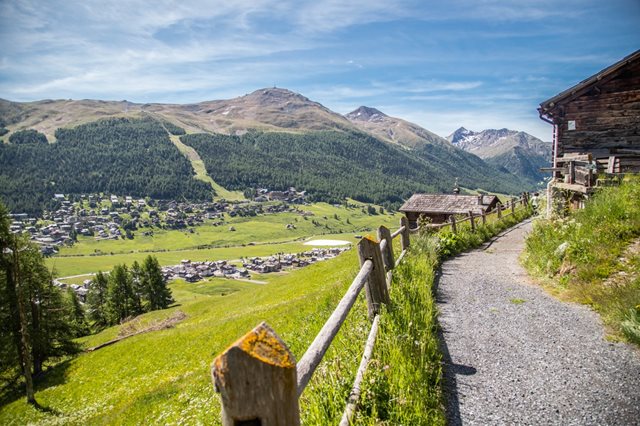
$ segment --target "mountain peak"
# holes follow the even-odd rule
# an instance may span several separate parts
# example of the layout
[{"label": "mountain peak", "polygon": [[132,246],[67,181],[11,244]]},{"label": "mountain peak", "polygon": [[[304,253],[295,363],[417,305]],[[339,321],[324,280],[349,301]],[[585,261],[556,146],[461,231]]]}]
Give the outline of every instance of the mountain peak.
[{"label": "mountain peak", "polygon": [[458,143],[466,138],[475,134],[475,132],[469,130],[464,127],[460,127],[451,134],[446,139],[453,144],[457,144]]},{"label": "mountain peak", "polygon": [[388,116],[377,109],[365,106],[361,106],[345,116],[350,120],[367,121],[377,121],[384,117]]},{"label": "mountain peak", "polygon": [[245,96],[245,98],[250,98],[256,100],[261,103],[279,103],[293,100],[312,103],[309,99],[300,94],[287,89],[274,87],[272,88],[267,88],[259,89]]}]

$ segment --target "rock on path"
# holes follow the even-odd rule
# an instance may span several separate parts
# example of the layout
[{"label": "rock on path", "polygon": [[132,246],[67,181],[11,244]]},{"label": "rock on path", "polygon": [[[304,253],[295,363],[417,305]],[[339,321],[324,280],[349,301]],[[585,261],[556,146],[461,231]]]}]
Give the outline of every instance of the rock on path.
[{"label": "rock on path", "polygon": [[444,263],[438,280],[437,295],[443,339],[445,391],[449,424],[489,425],[500,424],[553,425],[640,425],[640,352],[629,345],[605,341],[603,326],[598,316],[587,307],[558,301],[530,283],[518,260],[526,234],[531,228],[531,222],[525,222],[501,235],[493,242],[480,249],[460,255]]}]

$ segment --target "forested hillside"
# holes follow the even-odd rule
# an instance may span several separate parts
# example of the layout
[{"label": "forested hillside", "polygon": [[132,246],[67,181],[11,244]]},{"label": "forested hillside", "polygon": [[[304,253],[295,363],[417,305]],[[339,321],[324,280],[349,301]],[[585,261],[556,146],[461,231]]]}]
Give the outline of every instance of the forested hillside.
[{"label": "forested hillside", "polygon": [[232,136],[216,134],[195,134],[183,136],[181,140],[196,150],[204,161],[209,175],[218,183],[229,189],[243,190],[247,188],[266,187],[273,189],[285,189],[291,186],[307,190],[312,199],[340,202],[347,196],[360,201],[382,204],[388,207],[396,207],[406,198],[415,192],[450,191],[456,177],[460,177],[460,184],[475,188],[482,184],[482,188],[505,192],[516,192],[521,189],[512,180],[502,180],[499,173],[490,176],[475,169],[481,164],[486,171],[487,166],[478,159],[479,164],[461,163],[463,170],[424,152],[425,161],[406,151],[359,132],[344,132],[325,131],[302,134],[250,132],[242,136]]},{"label": "forested hillside", "polygon": [[151,119],[111,118],[79,126],[72,129],[58,129],[55,134],[58,142],[50,144],[38,143],[0,144],[0,197],[11,211],[36,213],[49,204],[54,193],[76,194],[100,192],[165,199],[184,199],[201,200],[210,199],[212,195],[211,186],[192,178],[193,172],[190,163],[172,144],[167,133],[160,123]]}]

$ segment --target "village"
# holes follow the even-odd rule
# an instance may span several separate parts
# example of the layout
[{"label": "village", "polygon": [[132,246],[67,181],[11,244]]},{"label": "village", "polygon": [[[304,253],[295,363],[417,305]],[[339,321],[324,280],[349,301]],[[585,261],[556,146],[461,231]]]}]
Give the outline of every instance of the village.
[{"label": "village", "polygon": [[56,254],[61,247],[74,245],[79,235],[95,238],[97,240],[134,238],[134,231],[142,230],[143,235],[153,235],[153,229],[189,229],[207,222],[214,226],[225,226],[225,214],[229,217],[255,216],[259,214],[273,214],[288,211],[297,211],[296,205],[305,204],[306,191],[297,191],[293,186],[286,191],[272,191],[265,188],[257,189],[252,201],[229,201],[221,200],[213,202],[195,203],[170,200],[137,199],[131,196],[125,196],[96,194],[75,196],[55,193],[53,201],[57,208],[51,211],[45,211],[41,217],[34,217],[24,213],[14,213],[10,215],[11,221],[10,230],[15,233],[28,233],[32,241],[40,245],[42,254],[48,256]]},{"label": "village", "polygon": [[[242,258],[238,262],[223,260],[193,261],[186,259],[177,265],[167,266],[162,267],[162,271],[165,281],[181,279],[189,283],[194,283],[211,278],[222,278],[252,281],[251,273],[262,274],[281,272],[289,269],[300,268],[311,265],[315,263],[333,258],[350,249],[350,245],[346,247],[334,248],[317,248],[297,254],[287,254],[281,253],[267,257],[260,257]],[[85,279],[82,284],[68,284],[58,279],[54,279],[53,284],[63,290],[70,289],[74,291],[81,302],[85,303],[92,279]],[[240,267],[235,263],[241,263]]]},{"label": "village", "polygon": [[[187,259],[176,265],[162,267],[164,277],[168,280],[183,279],[188,282],[197,282],[212,277],[251,280],[251,273],[264,274],[278,272],[288,269],[305,267],[317,262],[333,258],[350,249],[351,245],[344,248],[317,248],[297,254],[286,254],[282,253],[266,257],[241,258],[239,262],[232,262],[224,260],[193,262]],[[241,267],[234,264],[240,263]]]}]

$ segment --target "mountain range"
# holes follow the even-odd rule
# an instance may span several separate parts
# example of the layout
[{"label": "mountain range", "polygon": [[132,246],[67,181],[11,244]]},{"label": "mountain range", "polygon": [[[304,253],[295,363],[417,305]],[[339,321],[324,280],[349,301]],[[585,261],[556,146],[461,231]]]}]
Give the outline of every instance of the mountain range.
[{"label": "mountain range", "polygon": [[475,132],[461,127],[446,138],[454,145],[476,155],[492,165],[535,182],[543,181],[545,175],[540,172],[540,167],[549,167],[551,156],[551,143],[545,142],[524,132],[504,129],[491,129]]},{"label": "mountain range", "polygon": [[[88,158],[91,154],[77,150],[100,150],[118,155],[118,146],[128,146],[122,139],[122,132],[135,132],[135,140],[148,145],[144,138],[152,138],[157,149],[178,149],[178,138],[199,153],[208,174],[215,182],[229,189],[244,190],[257,187],[280,189],[295,185],[320,200],[337,200],[348,197],[395,207],[413,192],[450,192],[456,179],[465,188],[506,193],[514,193],[531,188],[534,181],[529,176],[519,176],[490,156],[485,162],[473,151],[467,152],[458,139],[453,143],[417,125],[364,106],[344,116],[297,93],[282,88],[265,88],[237,98],[188,104],[139,104],[126,101],[72,100],[47,100],[24,103],[0,100],[0,125],[5,143],[0,144],[0,181],[9,184],[0,194],[10,208],[17,209],[16,185],[10,185],[19,178],[21,187],[37,186],[39,191],[73,192],[77,186],[65,187],[65,179],[56,179],[57,173],[66,173],[59,165],[40,159],[48,155],[63,156],[67,168],[77,157]],[[110,178],[108,165],[92,164],[94,171],[86,170],[72,181],[83,181],[82,191],[88,191],[86,183],[94,182],[92,176],[100,176],[93,191],[144,191],[145,186],[138,182],[120,187],[121,177]],[[48,146],[19,145],[10,141],[12,136],[30,128],[47,136]],[[174,190],[176,196],[203,194],[201,186],[169,181],[155,192],[166,194]],[[20,170],[32,170],[33,176],[22,176]],[[56,182],[55,189],[41,184],[47,181]],[[184,174],[175,174],[174,180],[185,179]],[[19,157],[28,164],[10,161]],[[514,145],[514,152],[523,151]],[[146,193],[131,193],[142,197]]]}]

